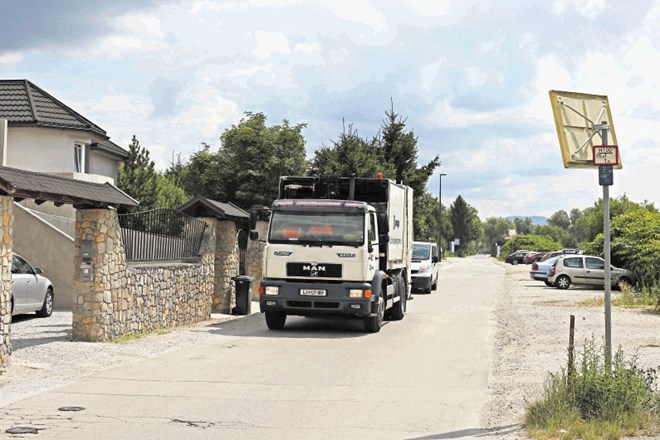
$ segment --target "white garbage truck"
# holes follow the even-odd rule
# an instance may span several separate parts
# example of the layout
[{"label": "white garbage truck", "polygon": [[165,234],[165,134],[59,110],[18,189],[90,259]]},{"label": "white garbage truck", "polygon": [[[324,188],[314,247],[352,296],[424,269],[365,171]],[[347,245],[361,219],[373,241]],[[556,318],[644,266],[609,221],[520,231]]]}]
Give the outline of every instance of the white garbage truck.
[{"label": "white garbage truck", "polygon": [[384,319],[399,320],[403,319],[411,289],[411,263],[413,240],[413,189],[380,176],[375,178],[315,176],[288,176],[280,178],[279,198],[272,203],[264,257],[263,278],[259,287],[260,309],[264,314],[268,329],[277,330],[283,329],[288,315],[315,317],[348,317],[362,319],[366,332],[379,332]]}]

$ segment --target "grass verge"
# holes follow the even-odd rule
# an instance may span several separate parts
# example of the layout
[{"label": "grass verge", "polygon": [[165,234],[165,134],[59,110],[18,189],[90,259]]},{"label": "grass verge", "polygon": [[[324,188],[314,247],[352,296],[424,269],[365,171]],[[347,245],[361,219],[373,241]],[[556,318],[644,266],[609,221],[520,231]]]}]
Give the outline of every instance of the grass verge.
[{"label": "grass verge", "polygon": [[138,333],[128,334],[121,336],[121,337],[109,339],[107,342],[111,343],[122,344],[126,344],[132,341],[138,340],[152,334],[161,335],[170,333],[168,329],[157,329],[152,331],[142,331]]},{"label": "grass verge", "polygon": [[601,350],[597,350],[593,340],[586,341],[578,366],[571,369],[565,369],[555,374],[549,374],[542,389],[540,398],[535,402],[528,405],[525,418],[526,426],[531,437],[535,439],[619,439],[624,436],[653,435],[660,434],[660,393],[657,387],[658,369],[639,369],[636,357],[626,360],[620,347],[614,355],[610,369],[606,368]]}]

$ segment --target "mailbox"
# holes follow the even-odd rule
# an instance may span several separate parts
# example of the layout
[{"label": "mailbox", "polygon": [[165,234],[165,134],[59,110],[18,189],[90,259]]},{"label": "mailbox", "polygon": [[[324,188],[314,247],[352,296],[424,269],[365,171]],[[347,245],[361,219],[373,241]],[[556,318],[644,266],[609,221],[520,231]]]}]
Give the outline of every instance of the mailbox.
[{"label": "mailbox", "polygon": [[92,281],[93,279],[93,268],[92,264],[88,263],[82,263],[80,267],[80,280],[83,281]]},{"label": "mailbox", "polygon": [[80,250],[81,262],[86,263],[91,263],[93,255],[93,240],[82,240],[80,246]]}]

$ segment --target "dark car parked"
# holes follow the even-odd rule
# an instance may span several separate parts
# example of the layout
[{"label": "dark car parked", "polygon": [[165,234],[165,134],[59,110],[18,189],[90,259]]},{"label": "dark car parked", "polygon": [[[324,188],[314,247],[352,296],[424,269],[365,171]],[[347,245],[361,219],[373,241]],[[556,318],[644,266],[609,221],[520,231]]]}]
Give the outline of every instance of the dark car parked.
[{"label": "dark car parked", "polygon": [[508,264],[516,265],[522,263],[524,263],[524,260],[527,255],[530,251],[517,251],[505,257],[505,263],[510,263]]}]

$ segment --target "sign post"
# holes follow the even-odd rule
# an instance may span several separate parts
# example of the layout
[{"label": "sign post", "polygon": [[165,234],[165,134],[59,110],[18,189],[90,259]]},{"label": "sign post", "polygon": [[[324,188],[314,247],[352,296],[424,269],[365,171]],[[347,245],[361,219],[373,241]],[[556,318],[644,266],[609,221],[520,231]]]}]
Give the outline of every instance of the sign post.
[{"label": "sign post", "polygon": [[[611,291],[610,205],[609,186],[613,185],[613,168],[622,168],[608,100],[607,96],[557,91],[549,92],[563,160],[565,168],[589,168],[598,167],[599,185],[603,187],[603,243],[604,265],[605,339],[605,362],[607,369],[611,371],[612,353]],[[594,140],[599,134],[602,145],[595,145]],[[611,137],[613,145],[607,145]]]}]

